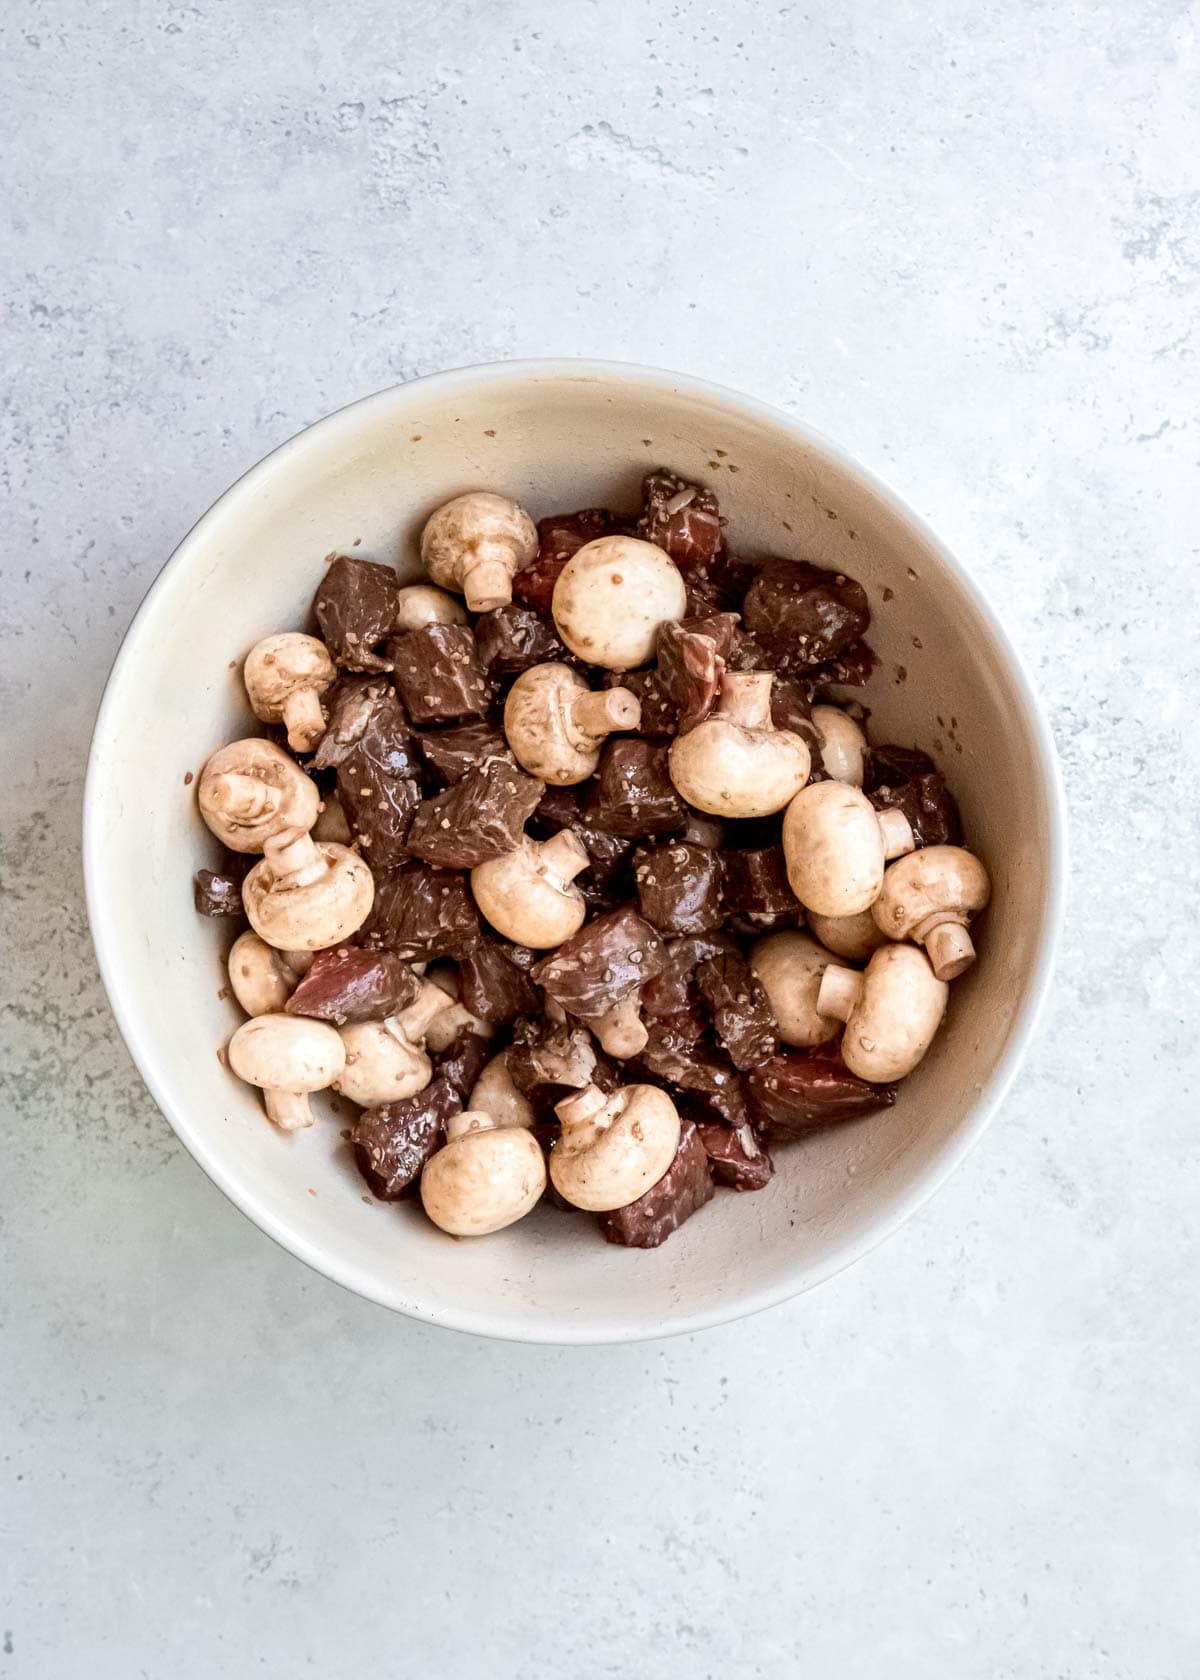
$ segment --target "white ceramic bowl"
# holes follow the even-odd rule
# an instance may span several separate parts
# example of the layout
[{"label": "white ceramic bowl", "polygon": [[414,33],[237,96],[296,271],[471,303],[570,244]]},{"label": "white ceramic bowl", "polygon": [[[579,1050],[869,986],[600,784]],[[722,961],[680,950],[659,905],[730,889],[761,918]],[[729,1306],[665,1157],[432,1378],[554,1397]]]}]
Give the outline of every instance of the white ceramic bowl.
[{"label": "white ceramic bowl", "polygon": [[[199,521],[164,568],[138,612],[112,671],[95,729],[85,804],[85,867],[92,930],[103,976],[124,1038],[154,1097],[196,1160],[249,1218],[312,1267],[372,1300],[426,1321],[512,1339],[563,1343],[621,1341],[701,1328],[773,1305],[828,1278],[888,1235],[934,1191],[979,1136],[1013,1078],[1049,980],[1064,888],[1063,804],[1051,739],[1020,661],[975,585],[926,527],[875,478],[810,429],[751,399],[677,375],[613,364],[550,361],[457,370],[373,395],[315,424],[251,470]],[[873,739],[918,743],[936,754],[960,800],[968,838],[991,869],[995,897],[979,930],[980,962],[955,988],[947,1025],[891,1111],[779,1151],[776,1177],[763,1193],[718,1197],[656,1252],[606,1246],[593,1223],[544,1208],[513,1229],[477,1242],[447,1240],[410,1205],[370,1205],[334,1119],[288,1139],[265,1122],[258,1095],[228,1074],[216,1057],[239,1017],[221,995],[223,930],[193,913],[190,877],[213,853],[185,780],[218,744],[252,730],[236,667],[258,637],[302,624],[327,553],[343,549],[418,574],[416,538],[429,511],[453,494],[481,486],[512,494],[537,516],[591,504],[633,505],[643,471],[660,463],[716,487],[737,549],[773,551],[844,569],[867,587],[880,668],[867,694]]]}]

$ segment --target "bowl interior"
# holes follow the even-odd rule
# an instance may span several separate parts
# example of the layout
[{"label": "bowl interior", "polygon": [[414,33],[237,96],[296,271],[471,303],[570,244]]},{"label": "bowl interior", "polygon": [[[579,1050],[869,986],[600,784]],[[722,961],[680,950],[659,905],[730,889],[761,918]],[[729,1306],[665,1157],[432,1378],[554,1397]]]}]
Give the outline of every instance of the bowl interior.
[{"label": "bowl interior", "polygon": [[[931,536],[838,453],[769,409],[703,386],[634,370],[550,365],[448,374],[367,399],[306,432],[246,475],[190,534],[146,600],[116,664],[98,723],[89,781],[86,856],[95,941],[120,1025],[152,1092],[195,1157],[251,1217],[305,1260],[372,1299],[431,1321],[533,1340],[598,1340],[657,1334],[717,1321],[785,1297],[845,1265],[914,1208],[963,1153],[1010,1072],[1046,969],[1058,870],[1053,771],[1023,680],[990,616]],[[515,1229],[475,1243],[446,1240],[411,1207],[371,1203],[334,1117],[290,1139],[267,1125],[256,1094],[231,1077],[216,1056],[240,1017],[222,994],[224,934],[192,910],[190,874],[214,855],[186,781],[218,744],[255,729],[242,698],[237,666],[259,636],[302,625],[326,555],[337,549],[393,563],[405,577],[418,573],[415,539],[426,513],[454,493],[485,486],[516,495],[536,516],[590,504],[633,506],[642,472],[661,463],[715,486],[736,547],[807,558],[851,572],[869,591],[879,669],[866,695],[872,739],[923,745],[939,760],[961,802],[967,836],[993,873],[994,901],[979,927],[980,964],[954,988],[948,1024],[891,1112],[782,1149],[768,1190],[742,1198],[724,1192],[657,1252],[630,1252],[605,1245],[592,1225],[544,1208]]]}]

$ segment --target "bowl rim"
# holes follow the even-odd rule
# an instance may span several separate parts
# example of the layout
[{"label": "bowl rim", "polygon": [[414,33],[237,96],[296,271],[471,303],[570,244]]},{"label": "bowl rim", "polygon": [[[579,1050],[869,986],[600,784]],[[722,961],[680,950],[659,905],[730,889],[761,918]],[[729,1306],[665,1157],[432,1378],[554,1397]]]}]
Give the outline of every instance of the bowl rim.
[{"label": "bowl rim", "polygon": [[[84,788],[82,857],[87,913],[98,966],[117,1028],[148,1091],[191,1156],[236,1208],[276,1243],[320,1274],[366,1300],[424,1323],[500,1340],[546,1345],[617,1345],[691,1333],[755,1315],[823,1284],[886,1241],[938,1191],[978,1141],[1007,1095],[1033,1038],[1049,992],[1065,914],[1067,867],[1066,803],[1060,765],[1047,718],[1028,669],[999,613],[974,578],[925,521],[883,480],[827,435],[773,405],[713,381],[660,368],[606,359],[543,357],[461,366],[394,384],[345,404],[288,437],[239,476],[192,525],[156,574],[123,634],[106,678],[92,733]],[[1041,932],[1023,1003],[1014,1018],[1007,1046],[960,1128],[906,1188],[892,1193],[869,1230],[838,1240],[820,1263],[710,1308],[682,1313],[667,1326],[554,1322],[531,1325],[501,1310],[425,1309],[388,1298],[360,1268],[290,1229],[232,1177],[170,1096],[154,1050],[123,998],[116,917],[100,899],[101,810],[107,793],[99,771],[105,754],[108,714],[116,705],[117,676],[131,657],[160,590],[234,501],[253,496],[260,482],[322,432],[335,432],[351,413],[360,417],[420,388],[432,395],[526,379],[559,379],[601,385],[614,379],[706,399],[777,428],[858,480],[937,554],[989,627],[1011,673],[1031,731],[1048,807],[1047,886]]]}]

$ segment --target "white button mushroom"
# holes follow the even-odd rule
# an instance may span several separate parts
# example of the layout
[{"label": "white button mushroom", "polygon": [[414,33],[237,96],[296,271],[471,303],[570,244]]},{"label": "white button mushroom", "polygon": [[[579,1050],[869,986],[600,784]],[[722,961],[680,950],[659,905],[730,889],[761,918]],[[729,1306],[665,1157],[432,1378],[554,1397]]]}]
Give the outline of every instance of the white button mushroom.
[{"label": "white button mushroom", "polygon": [[873,917],[872,911],[868,909],[848,916],[832,917],[809,911],[807,918],[809,929],[827,950],[849,961],[865,963],[875,951],[888,942],[888,936],[881,932]]},{"label": "white button mushroom", "polygon": [[517,1088],[512,1078],[507,1051],[503,1052],[485,1065],[470,1093],[468,1105],[471,1110],[487,1113],[499,1127],[531,1127],[534,1120],[534,1111],[528,1100]]},{"label": "white button mushroom", "polygon": [[596,770],[604,740],[614,731],[636,729],[641,717],[640,701],[629,689],[619,687],[599,692],[590,691],[585,680],[567,665],[547,662],[520,673],[509,692],[504,709],[504,732],[515,758],[525,771],[549,783],[563,786],[581,783]]},{"label": "white button mushroom", "polygon": [[793,798],[785,813],[782,836],[790,887],[806,908],[824,916],[843,917],[868,909],[881,892],[885,859],[913,849],[912,830],[901,812],[893,810],[879,814],[859,790],[836,780],[808,785]]},{"label": "white button mushroom", "polygon": [[370,914],[375,888],[369,868],[354,851],[332,842],[315,843],[307,833],[289,829],[266,840],[263,860],[250,871],[243,885],[243,903],[252,927],[267,943],[284,950],[317,950],[339,943],[357,930]]},{"label": "white button mushroom", "polygon": [[642,1019],[640,994],[635,991],[624,998],[613,1008],[600,1017],[588,1019],[588,1026],[608,1055],[624,1060],[639,1055],[645,1049],[648,1042],[648,1031]]},{"label": "white button mushroom", "polygon": [[850,1072],[870,1082],[886,1083],[906,1077],[925,1055],[943,1018],[950,988],[935,976],[925,954],[912,944],[890,944],[875,952],[863,973],[831,965],[822,979],[818,1005],[822,1013],[847,1022],[840,1050]]},{"label": "white button mushroom", "polygon": [[827,705],[815,705],[812,709],[812,721],[821,735],[821,762],[825,771],[832,779],[858,787],[862,787],[869,748],[865,734],[856,722],[842,709]]},{"label": "white button mushroom", "polygon": [[319,743],[326,727],[320,698],[336,677],[336,667],[323,642],[311,636],[293,631],[263,638],[252,648],[243,665],[243,681],[255,716],[262,722],[285,724],[289,744],[295,752],[311,752]]},{"label": "white button mushroom", "polygon": [[533,949],[550,949],[572,936],[584,923],[587,906],[573,879],[590,863],[587,851],[574,832],[566,828],[542,843],[524,837],[514,850],[473,868],[469,878],[472,892],[481,914],[504,937]]},{"label": "white button mushroom", "polygon": [[538,547],[537,527],[527,512],[508,497],[478,490],[455,498],[438,509],[428,520],[421,535],[421,559],[434,583],[462,593],[471,612],[487,612],[512,600],[512,576],[535,559]]},{"label": "white button mushroom", "polygon": [[657,627],[665,621],[682,619],[687,609],[686,587],[682,575],[664,551],[654,545],[629,536],[608,536],[585,544],[570,558],[555,583],[551,607],[558,634],[570,650],[588,662],[618,671],[634,669],[649,662],[654,654]]},{"label": "white button mushroom", "polygon": [[399,603],[395,624],[396,632],[401,633],[437,624],[462,624],[467,622],[467,614],[461,602],[445,590],[429,585],[418,584],[405,587],[399,590]]},{"label": "white button mushroom", "polygon": [[197,796],[200,813],[208,828],[229,848],[240,853],[262,852],[266,840],[287,829],[309,830],[317,819],[320,796],[316,785],[284,750],[264,738],[246,738],[219,748],[207,761],[198,779]]},{"label": "white button mushroom", "polygon": [[988,873],[976,857],[962,848],[947,845],[926,847],[887,869],[882,890],[872,912],[880,930],[893,939],[912,939],[926,948],[935,974],[942,980],[952,980],[966,971],[975,960],[975,948],[966,927],[972,916],[986,906],[991,892]]},{"label": "white button mushroom", "polygon": [[251,1017],[282,1011],[292,992],[312,962],[312,954],[308,952],[278,950],[266,943],[253,931],[247,930],[234,942],[227,960],[227,969],[230,986],[241,1008]]},{"label": "white button mushroom", "polygon": [[414,1002],[386,1020],[343,1025],[339,1030],[345,1053],[345,1067],[335,1084],[341,1095],[364,1107],[403,1100],[426,1088],[432,1076],[432,1065],[424,1049],[429,1028],[436,1018],[453,1007],[453,1000],[435,983],[425,980]]},{"label": "white button mushroom", "polygon": [[544,1154],[531,1132],[523,1127],[501,1126],[486,1112],[466,1110],[450,1118],[446,1126],[447,1143],[424,1165],[419,1192],[427,1215],[437,1227],[455,1236],[480,1236],[499,1231],[526,1216],[538,1202],[547,1184]]},{"label": "white button mushroom", "polygon": [[574,1206],[598,1213],[628,1206],[656,1184],[670,1168],[678,1148],[681,1130],[678,1112],[664,1090],[648,1085],[628,1085],[607,1096],[594,1084],[555,1105],[563,1129],[550,1154],[550,1177],[559,1194]]},{"label": "white button mushroom", "polygon": [[802,931],[782,930],[760,939],[749,952],[749,964],[765,989],[777,1026],[779,1037],[787,1044],[797,1047],[810,1047],[826,1042],[838,1031],[838,1021],[819,1012],[817,1002],[822,976],[832,961],[830,953]]},{"label": "white button mushroom", "polygon": [[337,1031],[324,1023],[304,1017],[275,1013],[256,1016],[239,1027],[230,1041],[227,1052],[230,1067],[239,1079],[262,1088],[267,1115],[282,1130],[293,1131],[313,1124],[307,1094],[333,1085],[343,1070],[345,1053]]},{"label": "white button mushroom", "polygon": [[673,784],[688,803],[703,811],[729,818],[764,817],[782,809],[805,784],[811,768],[810,749],[800,736],[774,727],[769,709],[773,676],[770,672],[724,673],[716,711],[691,731],[675,738],[669,752],[669,770]]}]

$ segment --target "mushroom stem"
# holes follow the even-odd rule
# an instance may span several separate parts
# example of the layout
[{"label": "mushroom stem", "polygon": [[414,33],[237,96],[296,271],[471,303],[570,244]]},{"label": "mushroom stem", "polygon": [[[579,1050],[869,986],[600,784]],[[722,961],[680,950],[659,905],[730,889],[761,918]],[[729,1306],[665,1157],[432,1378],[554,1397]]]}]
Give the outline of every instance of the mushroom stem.
[{"label": "mushroom stem", "polygon": [[465,1134],[498,1129],[499,1123],[492,1115],[480,1110],[464,1110],[446,1120],[445,1127],[446,1142],[452,1142]]},{"label": "mushroom stem", "polygon": [[264,1102],[268,1118],[283,1131],[290,1132],[310,1127],[314,1122],[307,1093],[293,1093],[277,1089],[268,1088],[263,1091]]},{"label": "mushroom stem", "polygon": [[976,957],[975,948],[965,925],[953,920],[939,921],[924,932],[925,924],[921,924],[921,930],[913,930],[918,943],[923,943],[935,976],[943,982],[958,978],[972,966]]},{"label": "mushroom stem", "polygon": [[598,740],[617,730],[637,729],[641,716],[640,703],[632,691],[621,686],[606,691],[581,693],[568,702],[568,714],[572,727],[582,735]]},{"label": "mushroom stem", "polygon": [[842,1021],[848,1021],[862,994],[864,982],[863,977],[859,972],[834,965],[829,965],[822,976],[817,998],[817,1010],[820,1015]]},{"label": "mushroom stem", "polygon": [[488,612],[512,600],[512,579],[511,548],[506,544],[492,540],[481,540],[477,546],[475,559],[465,568],[463,576],[463,594],[468,609],[477,613]]},{"label": "mushroom stem", "polygon": [[288,745],[296,752],[310,752],[317,746],[325,731],[325,720],[318,694],[315,688],[298,688],[291,693],[283,703],[282,720],[287,732]]},{"label": "mushroom stem", "polygon": [[562,829],[540,845],[540,854],[542,866],[563,879],[564,883],[572,881],[589,864],[589,855],[583,843],[572,829]]},{"label": "mushroom stem", "polygon": [[770,704],[773,672],[727,672],[723,675],[716,712],[737,724],[748,729],[772,729]]},{"label": "mushroom stem", "polygon": [[257,822],[277,811],[283,798],[280,790],[254,776],[238,772],[225,772],[213,776],[208,783],[207,798],[212,810],[237,823],[246,824]]},{"label": "mushroom stem", "polygon": [[589,1084],[577,1093],[564,1099],[555,1105],[555,1112],[565,1127],[574,1126],[594,1121],[606,1108],[609,1099],[595,1084]]},{"label": "mushroom stem", "polygon": [[389,1028],[414,1044],[423,1038],[432,1021],[445,1010],[455,1006],[455,1000],[433,981],[425,981],[414,1002],[398,1012],[388,1023]]},{"label": "mushroom stem", "polygon": [[635,991],[625,998],[611,1010],[591,1023],[592,1030],[606,1053],[621,1060],[640,1054],[648,1042],[648,1033],[640,1017],[640,999]]},{"label": "mushroom stem", "polygon": [[894,808],[877,813],[885,858],[889,860],[914,851],[916,846],[915,836],[908,820],[902,811]]},{"label": "mushroom stem", "polygon": [[321,877],[327,867],[310,834],[300,829],[287,829],[264,842],[264,854],[274,881],[297,887],[308,885]]}]

